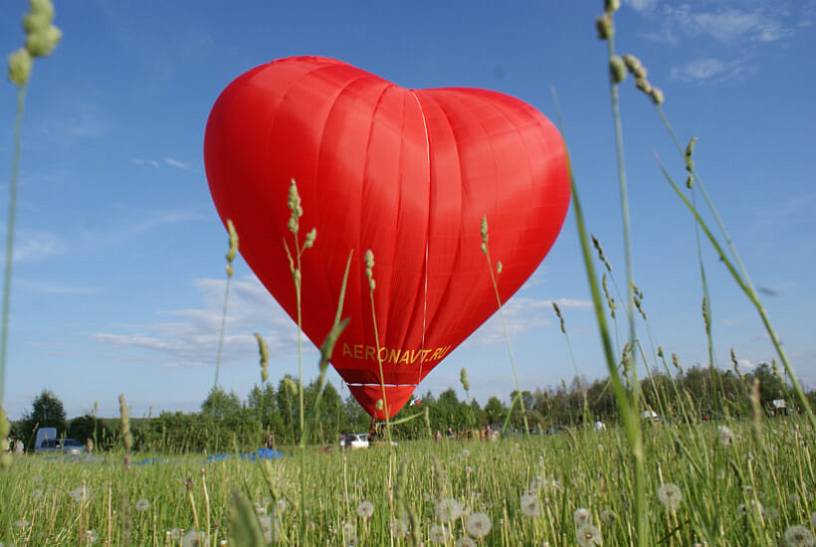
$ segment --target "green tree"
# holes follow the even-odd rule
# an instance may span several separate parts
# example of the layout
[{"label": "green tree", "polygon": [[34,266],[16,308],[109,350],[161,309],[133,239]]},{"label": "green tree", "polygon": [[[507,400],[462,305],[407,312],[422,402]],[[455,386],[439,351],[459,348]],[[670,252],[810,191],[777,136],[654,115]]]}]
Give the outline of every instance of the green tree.
[{"label": "green tree", "polygon": [[33,400],[31,412],[26,415],[23,421],[21,434],[29,446],[32,446],[36,430],[45,427],[56,427],[58,435],[64,435],[66,432],[66,416],[63,404],[59,398],[50,390],[44,390]]},{"label": "green tree", "polygon": [[203,414],[217,419],[228,419],[233,418],[241,414],[242,408],[240,399],[234,392],[228,393],[218,386],[212,388],[204,402],[202,403],[201,408]]}]

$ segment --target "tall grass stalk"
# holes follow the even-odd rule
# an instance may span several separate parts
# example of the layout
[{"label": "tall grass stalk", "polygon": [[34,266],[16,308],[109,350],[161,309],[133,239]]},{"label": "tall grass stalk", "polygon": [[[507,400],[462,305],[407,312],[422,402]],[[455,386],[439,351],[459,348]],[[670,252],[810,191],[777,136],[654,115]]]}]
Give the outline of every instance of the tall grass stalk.
[{"label": "tall grass stalk", "polygon": [[0,406],[3,406],[5,391],[5,382],[8,347],[8,338],[14,249],[18,188],[21,153],[21,142],[22,124],[24,116],[27,85],[22,85],[17,90],[16,110],[13,137],[13,148],[11,174],[9,185],[9,200],[7,212],[5,251],[5,263],[3,281],[3,295],[0,337]]},{"label": "tall grass stalk", "polygon": [[234,274],[233,262],[238,252],[238,234],[231,219],[227,219],[227,226],[229,238],[228,242],[229,246],[227,254],[225,255],[226,263],[225,271],[227,276],[223,301],[220,325],[218,345],[217,349],[215,373],[213,389],[218,388],[220,367],[222,356],[229,297],[230,291],[231,281]]},{"label": "tall grass stalk", "polygon": [[495,270],[491,257],[489,247],[489,238],[487,217],[483,216],[481,223],[481,249],[485,257],[490,277],[491,283],[497,304],[497,310],[501,321],[503,334],[510,363],[514,382],[515,394],[512,399],[502,429],[502,434],[504,434],[508,426],[517,402],[519,403],[521,410],[525,433],[525,435],[529,435],[529,426],[525,404],[518,377],[516,362],[508,329],[506,319],[503,312],[503,303],[498,288],[497,272],[500,273],[502,268],[501,262],[496,263]]},{"label": "tall grass stalk", "polygon": [[[369,286],[369,298],[375,342],[375,349],[377,354],[377,358],[382,398],[378,403],[377,410],[383,410],[385,417],[387,440],[390,446],[392,441],[391,434],[390,414],[385,386],[384,371],[380,354],[380,342],[374,297],[374,293],[376,286],[376,282],[373,274],[374,260],[374,255],[372,250],[368,249],[365,254],[365,271]],[[383,408],[380,408],[380,401]]]}]

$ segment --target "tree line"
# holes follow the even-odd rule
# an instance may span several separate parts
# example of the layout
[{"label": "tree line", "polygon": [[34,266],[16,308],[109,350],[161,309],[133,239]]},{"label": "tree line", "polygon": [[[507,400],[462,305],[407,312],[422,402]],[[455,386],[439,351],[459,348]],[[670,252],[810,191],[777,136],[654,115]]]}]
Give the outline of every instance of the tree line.
[{"label": "tree line", "polygon": [[[210,452],[254,449],[262,445],[284,447],[296,444],[300,437],[298,387],[295,378],[286,375],[276,386],[270,383],[254,386],[244,400],[217,387],[212,389],[197,412],[161,412],[158,416],[131,417],[130,424],[136,450],[148,452]],[[772,365],[763,364],[744,374],[737,371],[697,367],[677,370],[675,376],[657,372],[639,380],[643,412],[652,412],[663,420],[683,420],[701,421],[728,416],[738,418],[751,416],[757,403],[767,415],[797,411],[789,386]],[[450,387],[437,395],[428,393],[411,401],[392,421],[396,423],[392,432],[399,439],[420,438],[453,432],[461,436],[487,427],[520,431],[524,427],[520,404],[509,405],[497,396],[491,397],[482,405],[465,391],[463,397]],[[598,421],[612,424],[617,421],[617,408],[608,379],[587,380],[577,376],[570,382],[551,387],[510,393],[510,401],[523,402],[531,432],[547,433]],[[84,442],[91,440],[98,451],[118,447],[120,426],[118,418],[98,417],[94,411],[68,420],[59,397],[46,389],[35,399],[30,410],[22,419],[12,423],[12,437],[22,440],[27,450],[32,450],[37,428],[56,427],[59,435]],[[319,386],[315,380],[304,387],[307,426],[314,444],[334,444],[342,433],[368,431],[370,419],[350,394],[344,398],[328,383],[321,398],[321,412],[317,422],[310,414]],[[816,391],[810,391],[809,398],[816,405]],[[778,401],[785,401],[783,409]]]}]

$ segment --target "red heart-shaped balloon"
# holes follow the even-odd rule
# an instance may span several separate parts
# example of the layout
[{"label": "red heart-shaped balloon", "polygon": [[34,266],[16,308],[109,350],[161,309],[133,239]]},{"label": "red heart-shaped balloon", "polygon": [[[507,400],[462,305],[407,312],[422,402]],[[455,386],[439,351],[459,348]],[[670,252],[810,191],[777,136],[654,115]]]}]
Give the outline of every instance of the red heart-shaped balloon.
[{"label": "red heart-shaped balloon", "polygon": [[[291,179],[296,179],[304,212],[300,222],[299,242],[313,226],[317,229],[316,243],[302,254],[303,330],[318,345],[331,328],[348,254],[354,252],[343,315],[352,318],[335,349],[332,362],[359,402],[373,417],[398,412],[424,377],[498,308],[479,229],[483,216],[489,220],[489,250],[494,264],[503,263],[497,282],[502,302],[509,298],[536,269],[554,242],[564,221],[569,202],[568,157],[559,133],[541,113],[520,100],[492,91],[458,88],[415,90],[404,88],[340,61],[317,57],[293,57],[261,65],[235,79],[219,96],[208,119],[204,146],[206,170],[213,199],[223,222],[231,218],[239,235],[241,255],[293,320],[297,313],[295,292],[283,241],[294,249],[287,198]],[[374,250],[375,308],[377,343],[364,262],[366,249]]]}]

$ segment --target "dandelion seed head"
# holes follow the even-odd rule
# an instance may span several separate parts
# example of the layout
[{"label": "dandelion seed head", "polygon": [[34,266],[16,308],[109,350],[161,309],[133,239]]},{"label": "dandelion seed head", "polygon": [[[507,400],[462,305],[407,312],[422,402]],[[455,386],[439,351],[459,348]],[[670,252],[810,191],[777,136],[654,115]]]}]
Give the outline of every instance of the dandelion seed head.
[{"label": "dandelion seed head", "polygon": [[143,512],[147,511],[150,507],[150,503],[147,499],[143,498],[141,498],[136,502],[135,507],[138,512]]},{"label": "dandelion seed head", "polygon": [[718,432],[720,443],[724,445],[729,445],[733,443],[734,437],[734,433],[729,427],[721,424],[718,428]]},{"label": "dandelion seed head", "polygon": [[410,532],[409,524],[406,518],[391,518],[390,525],[391,535],[395,537],[407,537]]},{"label": "dandelion seed head", "polygon": [[491,521],[488,515],[482,512],[476,512],[468,515],[465,521],[465,529],[470,536],[477,538],[485,537],[490,532],[492,525]]},{"label": "dandelion seed head", "polygon": [[608,525],[613,523],[617,520],[617,516],[615,512],[609,509],[605,509],[600,512],[600,517],[603,522]]},{"label": "dandelion seed head", "polygon": [[364,500],[358,505],[357,510],[357,515],[364,519],[370,519],[374,512],[374,504],[370,501]]},{"label": "dandelion seed head", "polygon": [[784,537],[786,544],[790,547],[813,547],[816,543],[816,539],[811,531],[804,526],[791,526],[785,532]]},{"label": "dandelion seed head", "polygon": [[458,539],[455,543],[455,547],[477,547],[477,543],[469,537],[465,536]]},{"label": "dandelion seed head", "polygon": [[657,491],[657,495],[659,500],[668,510],[672,511],[677,509],[682,499],[682,493],[680,489],[676,484],[670,483],[661,484]]},{"label": "dandelion seed head", "polygon": [[97,532],[92,529],[88,529],[90,530],[86,530],[84,536],[86,545],[87,544],[94,544],[98,541],[99,537],[97,533]]},{"label": "dandelion seed head", "polygon": [[575,526],[579,527],[589,523],[591,519],[591,514],[589,510],[585,508],[579,508],[573,514]]},{"label": "dandelion seed head", "polygon": [[603,543],[601,534],[599,529],[590,524],[584,524],[576,529],[576,539],[579,546],[584,547],[592,547],[600,545]]},{"label": "dandelion seed head", "polygon": [[539,498],[535,492],[526,492],[521,495],[520,501],[521,511],[523,515],[532,518],[540,516],[541,512],[541,508]]},{"label": "dandelion seed head", "polygon": [[444,523],[450,522],[456,520],[462,515],[463,509],[462,504],[455,499],[451,498],[446,498],[439,501],[436,507],[436,515],[439,520]]},{"label": "dandelion seed head", "polygon": [[429,535],[431,543],[436,544],[444,544],[448,542],[451,535],[449,531],[443,526],[437,525],[433,525],[429,531]]},{"label": "dandelion seed head", "polygon": [[182,547],[205,547],[209,546],[209,539],[207,535],[204,531],[196,530],[191,530],[181,538]]}]

